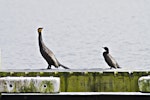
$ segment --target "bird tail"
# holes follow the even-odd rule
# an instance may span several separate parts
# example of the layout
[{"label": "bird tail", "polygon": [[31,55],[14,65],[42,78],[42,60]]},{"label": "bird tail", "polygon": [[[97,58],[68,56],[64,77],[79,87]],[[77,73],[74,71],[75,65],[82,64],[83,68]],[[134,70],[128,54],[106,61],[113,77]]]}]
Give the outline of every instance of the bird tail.
[{"label": "bird tail", "polygon": [[60,65],[60,66],[66,69],[70,69],[69,68],[61,64]]}]

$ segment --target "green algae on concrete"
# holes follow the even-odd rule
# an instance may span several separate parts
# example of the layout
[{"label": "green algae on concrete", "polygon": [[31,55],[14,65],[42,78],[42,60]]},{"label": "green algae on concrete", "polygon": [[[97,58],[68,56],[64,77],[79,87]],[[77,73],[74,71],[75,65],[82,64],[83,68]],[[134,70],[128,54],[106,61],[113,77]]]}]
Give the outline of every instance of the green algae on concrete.
[{"label": "green algae on concrete", "polygon": [[35,93],[54,93],[59,92],[60,84],[60,82],[58,81],[60,81],[58,77],[57,78],[55,77],[2,77],[4,78],[0,78],[0,92],[6,92],[21,93],[32,93],[30,92]]},{"label": "green algae on concrete", "polygon": [[[119,72],[114,78],[114,82],[113,86],[114,84],[113,91],[116,92],[122,92],[119,90],[122,90],[123,92],[127,91],[125,92],[130,92],[131,91],[130,88],[131,88],[130,85],[131,84],[129,74],[128,72],[121,73]],[[122,78],[122,76],[123,76],[123,77]]]},{"label": "green algae on concrete", "polygon": [[[93,91],[90,89],[94,88],[90,86],[93,86],[94,83],[92,74],[88,73],[72,72],[73,73],[67,72],[69,73],[65,73],[65,76],[61,79],[64,81],[63,84],[63,86],[66,88],[62,88],[61,86],[61,91],[65,91],[70,92],[74,91],[78,92],[91,91]],[[64,89],[66,90],[63,90]]]},{"label": "green algae on concrete", "polygon": [[10,72],[10,76],[16,76],[20,77],[21,76],[25,76],[25,72]]},{"label": "green algae on concrete", "polygon": [[64,92],[137,92],[139,91],[138,86],[138,80],[139,76],[145,75],[149,73],[145,72],[147,73],[141,72],[61,72],[60,78],[61,80],[61,91]]},{"label": "green algae on concrete", "polygon": [[10,74],[10,72],[0,72],[0,77],[12,76]]},{"label": "green algae on concrete", "polygon": [[[49,81],[42,81],[39,87],[40,91],[44,93],[49,93],[54,91],[54,87],[52,83]],[[59,91],[58,90],[58,92],[59,92]]]},{"label": "green algae on concrete", "polygon": [[[22,92],[26,93],[31,92],[36,92],[37,91],[36,87],[37,88],[34,84],[33,80],[31,78],[30,82],[29,80],[24,80],[22,85],[21,83],[19,87],[16,88],[19,89],[18,92]],[[19,83],[18,82],[18,84],[19,84]]]},{"label": "green algae on concrete", "polygon": [[150,92],[150,76],[143,76],[141,77],[140,77],[138,81],[139,91],[144,92]]},{"label": "green algae on concrete", "polygon": [[[138,92],[139,90],[138,83],[138,79],[142,76],[150,75],[150,72],[148,71],[142,71],[144,72],[139,71],[127,72],[129,71],[123,72],[116,71],[102,72],[104,71],[96,72],[90,72],[86,71],[80,72],[67,71],[63,72],[55,71],[45,72],[39,71],[41,72],[14,72],[10,73],[6,72],[0,72],[1,77],[8,76],[22,76],[33,77],[42,76],[40,77],[48,76],[59,77],[60,79],[60,91],[63,92]],[[30,90],[28,86],[26,89],[24,86],[23,89],[25,88],[25,90],[24,92]],[[43,85],[43,87],[47,87],[49,85]],[[50,89],[48,89],[44,92],[52,90]],[[34,88],[33,85],[32,88]]]},{"label": "green algae on concrete", "polygon": [[29,72],[25,74],[27,75],[25,76],[31,77],[35,77],[40,75],[40,72]]},{"label": "green algae on concrete", "polygon": [[99,90],[97,91],[104,91],[108,92],[109,91],[113,91],[114,79],[114,72],[110,72],[106,73],[108,72],[103,72],[103,74],[101,75],[96,75],[96,82],[98,85],[96,86],[99,86],[95,88]]}]

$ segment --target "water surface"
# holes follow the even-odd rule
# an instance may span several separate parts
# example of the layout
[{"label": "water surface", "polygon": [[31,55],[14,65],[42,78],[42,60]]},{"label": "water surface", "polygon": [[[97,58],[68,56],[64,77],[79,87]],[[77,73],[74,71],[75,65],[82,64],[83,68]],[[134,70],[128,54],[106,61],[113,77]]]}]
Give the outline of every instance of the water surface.
[{"label": "water surface", "polygon": [[47,68],[47,63],[42,57],[39,51],[38,42],[38,38],[37,27],[44,27],[43,34],[43,38],[45,43],[55,54],[58,60],[63,64],[73,69],[105,69],[109,68],[105,62],[102,55],[103,51],[102,47],[106,46],[110,48],[110,52],[117,61],[122,68],[122,70],[149,70],[150,68],[150,28],[150,11],[149,13],[150,5],[150,0],[84,0],[21,0],[0,0],[0,15],[1,13],[0,22],[0,44],[2,59],[2,65],[1,69],[42,69]]}]

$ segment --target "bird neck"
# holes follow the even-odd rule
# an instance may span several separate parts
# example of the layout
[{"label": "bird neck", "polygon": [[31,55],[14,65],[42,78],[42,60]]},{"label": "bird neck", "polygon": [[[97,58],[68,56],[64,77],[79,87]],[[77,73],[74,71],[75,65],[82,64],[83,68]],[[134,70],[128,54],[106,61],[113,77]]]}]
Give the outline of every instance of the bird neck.
[{"label": "bird neck", "polygon": [[42,34],[43,33],[39,32],[39,37],[38,37],[40,49],[42,46],[42,42],[43,42],[42,38]]},{"label": "bird neck", "polygon": [[109,50],[104,51],[108,54],[109,52]]}]

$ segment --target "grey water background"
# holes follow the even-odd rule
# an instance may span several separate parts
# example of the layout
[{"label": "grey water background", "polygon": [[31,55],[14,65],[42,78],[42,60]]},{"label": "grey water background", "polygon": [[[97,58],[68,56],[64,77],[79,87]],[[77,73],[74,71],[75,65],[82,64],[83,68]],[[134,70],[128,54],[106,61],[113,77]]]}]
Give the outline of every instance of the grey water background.
[{"label": "grey water background", "polygon": [[[111,55],[114,57],[122,68],[119,70],[150,70],[150,0],[0,0],[0,37],[1,59],[2,63],[1,65],[1,69],[47,69],[47,63],[42,57],[39,51],[38,42],[38,38],[37,27],[44,27],[43,34],[43,39],[47,47],[52,50],[59,61],[63,64],[67,66],[72,69],[80,69],[82,70],[87,69],[104,70],[110,68],[105,62],[102,55],[103,51],[102,47],[105,46],[109,47]],[[54,67],[51,68],[55,69]]]}]

